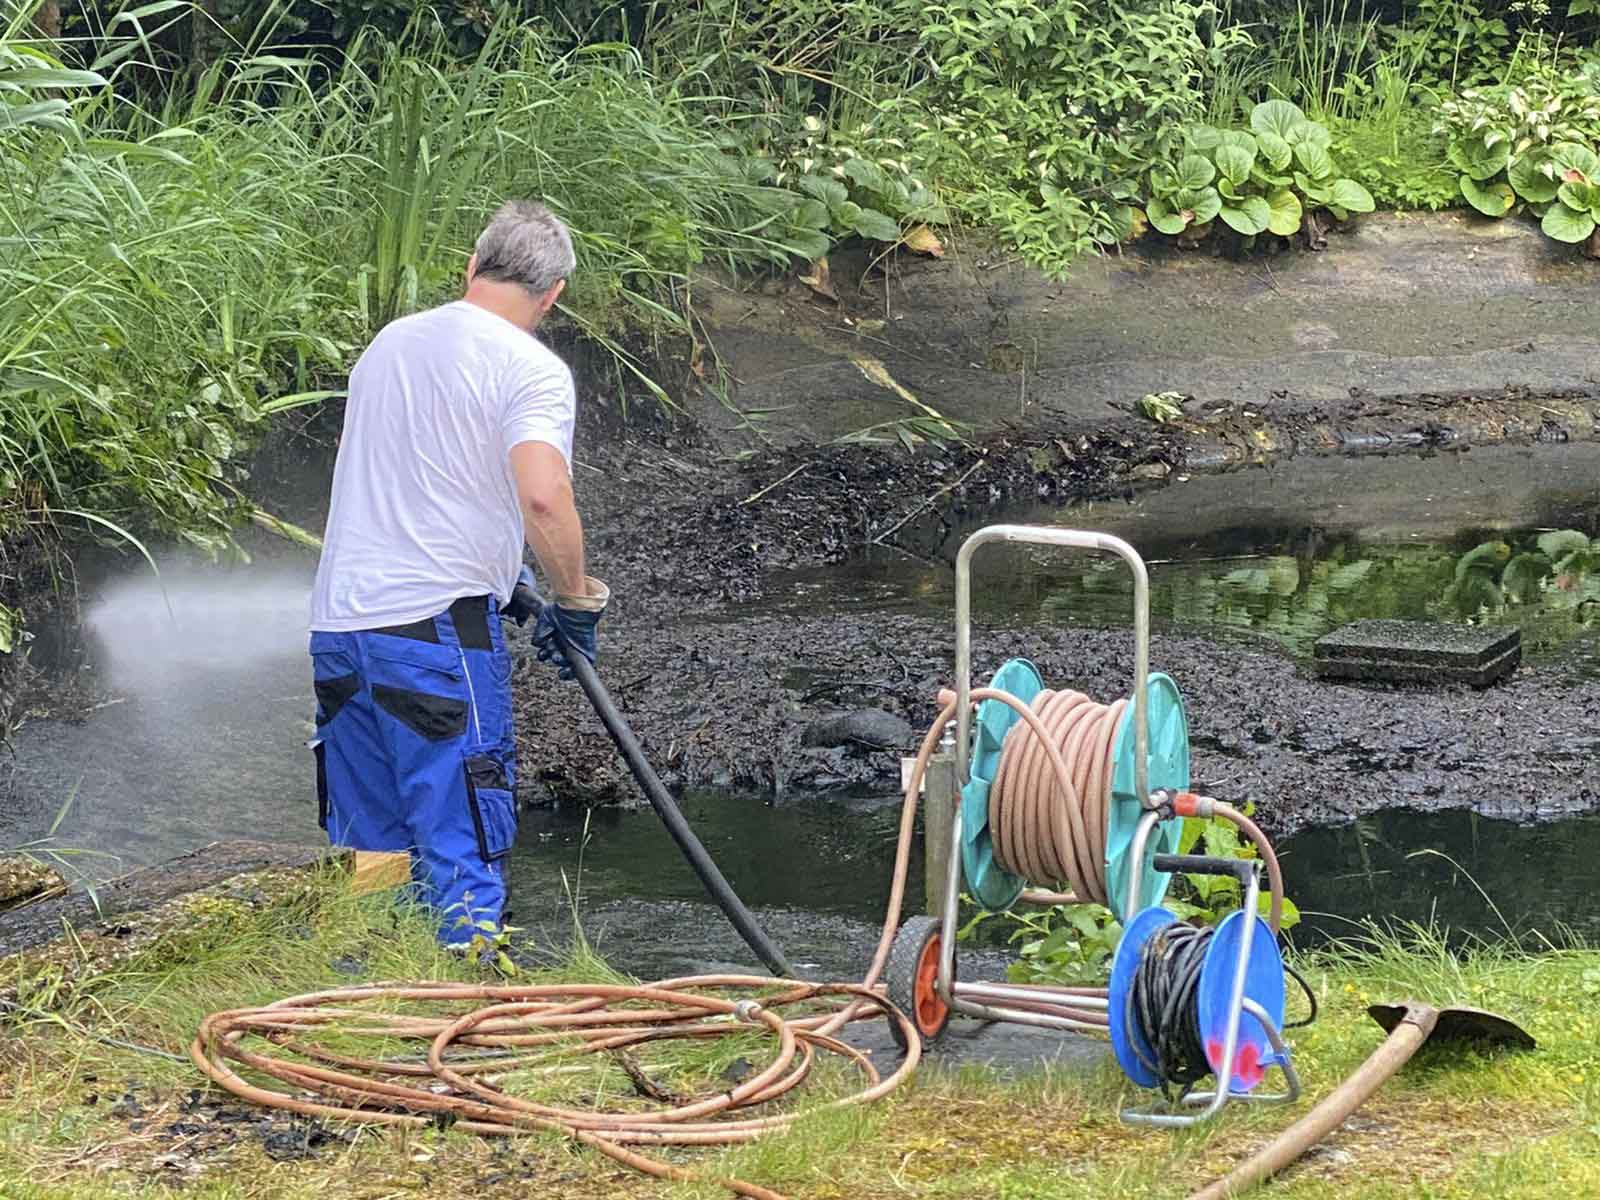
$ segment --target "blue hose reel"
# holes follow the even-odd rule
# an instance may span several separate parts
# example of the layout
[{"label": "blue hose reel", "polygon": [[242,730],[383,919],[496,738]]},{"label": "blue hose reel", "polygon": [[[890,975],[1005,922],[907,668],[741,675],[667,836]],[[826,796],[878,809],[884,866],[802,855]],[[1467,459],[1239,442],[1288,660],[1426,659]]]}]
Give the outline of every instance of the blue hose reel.
[{"label": "blue hose reel", "polygon": [[[1258,866],[1254,861],[1161,855],[1152,864],[1158,872],[1195,871],[1233,876],[1241,880],[1244,906],[1223,919],[1207,939],[1191,1004],[1161,1015],[1162,1020],[1189,1023],[1217,1085],[1210,1093],[1184,1093],[1179,1102],[1204,1106],[1199,1114],[1123,1110],[1122,1118],[1131,1122],[1174,1126],[1190,1125],[1215,1114],[1228,1100],[1291,1101],[1299,1096],[1300,1085],[1283,1037],[1286,1003],[1285,967],[1273,928],[1256,913],[1259,894]],[[1166,1085],[1154,1067],[1160,1057],[1131,998],[1148,951],[1161,958],[1164,934],[1178,925],[1178,918],[1165,907],[1152,906],[1141,911],[1125,928],[1113,960],[1108,993],[1109,1033],[1116,1061],[1130,1080],[1144,1088]],[[1285,1091],[1270,1095],[1252,1095],[1272,1067],[1280,1068],[1288,1085]]]},{"label": "blue hose reel", "polygon": [[[1019,899],[1027,881],[1008,871],[996,861],[989,823],[989,797],[1006,735],[1021,718],[1012,707],[999,699],[981,701],[975,714],[968,780],[961,795],[962,861],[967,887],[977,902],[990,911],[1007,910]],[[1131,914],[1125,912],[1131,872],[1139,872],[1141,903],[1158,904],[1164,897],[1171,877],[1151,868],[1154,854],[1176,852],[1182,824],[1176,818],[1159,823],[1147,843],[1143,863],[1131,862],[1131,844],[1144,809],[1135,787],[1134,710],[1131,703],[1121,717],[1116,734],[1105,857],[1110,908],[1123,921]],[[1176,684],[1164,673],[1150,673],[1147,686],[1149,744],[1147,785],[1153,790],[1183,791],[1190,783],[1189,743],[1183,701]],[[1001,665],[987,686],[1009,693],[1024,704],[1031,704],[1045,686],[1033,663],[1017,657]]]}]

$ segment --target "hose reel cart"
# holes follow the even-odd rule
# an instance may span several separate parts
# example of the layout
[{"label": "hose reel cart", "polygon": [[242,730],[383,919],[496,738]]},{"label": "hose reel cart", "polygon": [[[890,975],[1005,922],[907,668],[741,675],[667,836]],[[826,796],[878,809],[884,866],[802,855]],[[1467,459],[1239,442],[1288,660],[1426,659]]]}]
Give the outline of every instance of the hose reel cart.
[{"label": "hose reel cart", "polygon": [[[926,1044],[940,1037],[953,1013],[1046,1028],[1109,1033],[1119,1065],[1141,1087],[1162,1086],[1171,1103],[1151,1111],[1124,1110],[1128,1121],[1179,1126],[1208,1118],[1230,1100],[1287,1101],[1299,1096],[1299,1084],[1284,1037],[1285,973],[1276,938],[1282,902],[1282,876],[1268,840],[1247,816],[1225,803],[1189,792],[1189,742],[1183,699],[1172,679],[1149,669],[1149,581],[1144,561],[1128,543],[1106,533],[996,524],[970,535],[956,560],[956,678],[910,772],[908,795],[918,791],[932,753],[953,722],[959,799],[953,817],[941,914],[912,917],[896,933],[885,975],[890,999],[911,1018]],[[974,553],[993,541],[1116,554],[1133,573],[1134,679],[1130,696],[1102,704],[1076,691],[1051,691],[1031,662],[1012,658],[982,688],[971,687],[971,584]],[[1025,904],[1098,903],[1108,907],[1124,927],[1107,989],[962,980],[957,976],[955,946],[962,881],[976,902],[994,912]],[[1212,931],[1185,925],[1160,904],[1176,871],[1231,875],[1240,881],[1244,905]],[[1231,820],[1260,851],[1258,861],[1177,855],[1183,816]],[[1272,901],[1268,920],[1255,915],[1264,865]],[[1280,1068],[1283,1090],[1257,1094],[1271,1067]],[[1211,1092],[1191,1090],[1207,1072],[1220,1082]]]}]

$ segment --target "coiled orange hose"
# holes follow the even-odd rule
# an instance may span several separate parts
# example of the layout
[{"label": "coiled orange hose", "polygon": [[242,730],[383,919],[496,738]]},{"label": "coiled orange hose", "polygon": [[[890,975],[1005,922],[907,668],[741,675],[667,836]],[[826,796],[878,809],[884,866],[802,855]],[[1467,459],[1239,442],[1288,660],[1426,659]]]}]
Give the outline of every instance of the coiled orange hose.
[{"label": "coiled orange hose", "polygon": [[[1116,730],[1128,701],[1099,705],[1078,691],[1045,691],[1037,696],[1031,706],[1045,732],[1042,740],[1026,722],[1015,724],[1005,740],[990,797],[990,821],[996,859],[1004,869],[1041,885],[1070,880],[1076,898],[1102,904],[1107,902],[1105,853]],[[1069,779],[1062,781],[1043,745],[1055,744],[1069,770]]]}]

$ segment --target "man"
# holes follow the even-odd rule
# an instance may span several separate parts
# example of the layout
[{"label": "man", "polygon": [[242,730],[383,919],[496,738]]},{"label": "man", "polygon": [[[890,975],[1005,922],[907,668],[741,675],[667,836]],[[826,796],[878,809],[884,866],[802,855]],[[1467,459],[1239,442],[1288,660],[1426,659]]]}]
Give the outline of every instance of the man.
[{"label": "man", "polygon": [[[542,659],[560,658],[563,678],[571,675],[561,641],[592,662],[608,590],[586,574],[583,534],[569,477],[576,402],[570,369],[533,336],[576,264],[570,236],[560,220],[538,204],[511,201],[494,214],[468,263],[464,299],[393,322],[378,334],[352,371],[325,538],[311,604],[310,641],[317,701],[315,752],[321,821],[333,844],[374,851],[409,851],[420,896],[439,914],[441,941],[464,947],[484,921],[499,927],[505,900],[502,860],[516,836],[515,752],[509,659],[500,618],[538,616],[534,637]],[[521,551],[531,548],[555,597],[541,609]]]}]

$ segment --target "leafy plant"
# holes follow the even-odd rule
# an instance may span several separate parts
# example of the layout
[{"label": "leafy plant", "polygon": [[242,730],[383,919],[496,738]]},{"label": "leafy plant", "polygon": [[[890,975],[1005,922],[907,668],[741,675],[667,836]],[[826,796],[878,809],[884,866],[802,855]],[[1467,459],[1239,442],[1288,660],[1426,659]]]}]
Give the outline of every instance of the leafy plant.
[{"label": "leafy plant", "polygon": [[872,124],[857,124],[846,141],[840,134],[830,134],[820,116],[806,115],[800,123],[801,137],[781,149],[772,182],[777,186],[797,190],[804,198],[791,215],[792,241],[798,241],[813,229],[819,237],[806,241],[800,250],[813,260],[827,252],[829,239],[853,234],[879,243],[899,240],[902,226],[911,223],[946,225],[951,218],[930,187],[915,174],[903,139],[878,133]]},{"label": "leafy plant", "polygon": [[1250,131],[1199,125],[1185,130],[1184,153],[1172,164],[1151,169],[1146,212],[1151,226],[1163,234],[1203,238],[1217,219],[1248,240],[1266,232],[1286,237],[1300,231],[1305,211],[1323,208],[1342,221],[1355,212],[1371,212],[1376,205],[1367,189],[1338,172],[1329,148],[1330,134],[1324,125],[1307,119],[1299,107],[1283,99],[1258,103],[1250,114]]},{"label": "leafy plant", "polygon": [[[1540,218],[1543,231],[1555,240],[1571,243],[1600,242],[1600,158],[1593,147],[1600,144],[1600,65],[1592,64],[1583,72],[1567,72],[1547,63],[1521,84],[1469,91],[1440,105],[1439,130],[1449,136],[1449,159],[1459,171],[1459,190],[1474,209],[1497,220],[1523,206]],[[1600,257],[1600,245],[1591,245],[1590,254]]]},{"label": "leafy plant", "polygon": [[1006,968],[1009,980],[1020,983],[1090,984],[1103,981],[1123,929],[1105,906],[1077,904],[1035,908],[1017,908],[1005,913],[978,912],[958,933],[958,940],[969,940],[979,927],[997,918],[1012,926],[1005,942],[1016,947],[1019,957]]},{"label": "leafy plant", "polygon": [[450,906],[445,913],[446,918],[455,914],[450,926],[453,931],[465,931],[468,935],[463,945],[463,955],[467,962],[491,964],[501,975],[514,977],[520,974],[520,968],[507,952],[515,939],[514,935],[522,931],[519,927],[504,925],[476,914],[483,911],[472,908],[473,894],[467,891],[461,901]]},{"label": "leafy plant", "polygon": [[1512,32],[1503,17],[1487,14],[1479,0],[1417,0],[1408,21],[1385,29],[1397,51],[1410,56],[1417,64],[1418,83],[1425,87],[1450,90],[1486,84],[1498,78],[1514,42]]},{"label": "leafy plant", "polygon": [[1351,175],[1371,192],[1378,207],[1405,210],[1422,209],[1434,211],[1460,206],[1462,195],[1458,182],[1459,172],[1447,158],[1448,139],[1437,129],[1432,114],[1410,104],[1385,124],[1371,119],[1351,119],[1338,122],[1333,128],[1332,150]]},{"label": "leafy plant", "polygon": [[707,259],[742,268],[790,261],[785,224],[800,198],[757,179],[762,170],[723,151],[697,103],[658,85],[628,47],[593,47],[558,57],[537,27],[506,29],[467,65],[422,22],[404,45],[371,36],[338,69],[284,55],[220,58],[164,94],[139,92],[136,37],[108,46],[101,74],[71,71],[33,46],[0,41],[0,181],[6,230],[0,240],[0,320],[10,335],[0,349],[0,529],[20,524],[22,512],[78,510],[95,529],[176,535],[211,553],[227,552],[233,527],[250,513],[243,463],[268,414],[338,390],[359,346],[376,325],[415,306],[439,301],[458,287],[469,243],[487,213],[509,194],[541,197],[573,226],[579,259],[563,316],[612,351],[621,401],[641,388],[665,397],[611,333],[626,320],[636,331],[684,330],[682,299],[690,270]]},{"label": "leafy plant", "polygon": [[1586,610],[1590,614],[1600,613],[1600,545],[1579,530],[1559,530],[1538,534],[1517,551],[1501,539],[1483,543],[1461,556],[1441,600],[1450,611],[1465,617],[1502,614],[1514,606],[1535,607],[1558,611]]},{"label": "leafy plant", "polygon": [[[959,930],[958,940],[970,941],[981,927],[998,919],[1010,927],[1005,942],[1018,948],[1018,959],[1008,966],[1008,979],[1020,983],[1088,984],[1103,981],[1122,934],[1122,927],[1107,907],[1095,904],[1070,904],[1043,908],[1019,907],[1004,913],[979,911]],[[1185,873],[1178,895],[1170,892],[1162,904],[1181,920],[1215,925],[1239,908],[1243,898],[1237,878]],[[1254,845],[1243,841],[1235,824],[1219,819],[1204,821],[1190,817],[1183,822],[1178,853],[1203,853],[1217,857],[1251,859],[1257,857]],[[1287,930],[1300,921],[1300,912],[1285,896],[1280,927]],[[1258,906],[1263,917],[1270,909],[1270,896],[1263,891]]]},{"label": "leafy plant", "polygon": [[1083,0],[953,0],[924,7],[898,0],[922,25],[922,42],[937,70],[926,81],[918,104],[928,115],[914,120],[915,146],[955,205],[993,228],[1051,275],[1062,275],[1075,257],[1096,246],[1124,241],[1137,230],[1138,178],[1154,164],[1178,155],[1184,127],[1204,110],[1203,81],[1249,37],[1237,29],[1216,29],[1208,44],[1201,31],[1212,26],[1215,8],[1197,0],[1119,0],[1094,6]]},{"label": "leafy plant", "polygon": [[[1239,909],[1244,897],[1239,881],[1232,876],[1186,873],[1181,878],[1189,899],[1170,897],[1164,904],[1181,919],[1198,920],[1213,926]],[[1212,857],[1253,860],[1259,856],[1255,845],[1243,839],[1237,826],[1224,819],[1184,818],[1178,852],[1184,854],[1201,853]],[[1284,897],[1279,928],[1290,929],[1301,920],[1300,913],[1293,901]],[[1270,910],[1270,896],[1264,886],[1258,898],[1258,911],[1264,917]],[[1254,810],[1248,803],[1244,810],[1247,816]]]}]

